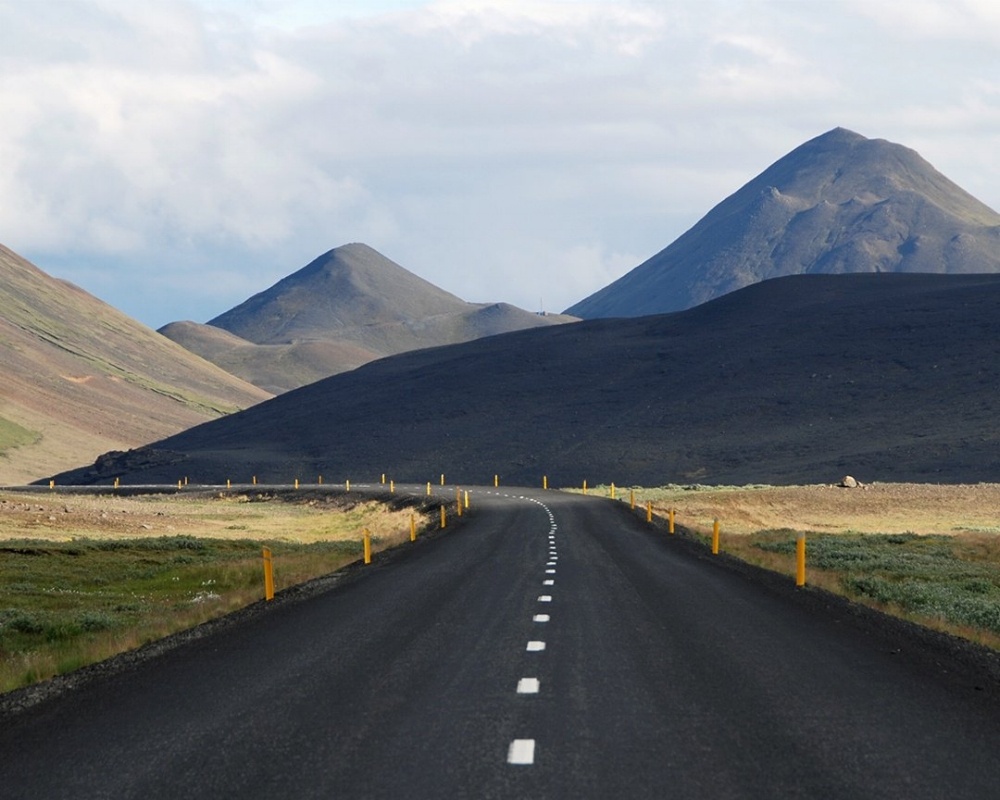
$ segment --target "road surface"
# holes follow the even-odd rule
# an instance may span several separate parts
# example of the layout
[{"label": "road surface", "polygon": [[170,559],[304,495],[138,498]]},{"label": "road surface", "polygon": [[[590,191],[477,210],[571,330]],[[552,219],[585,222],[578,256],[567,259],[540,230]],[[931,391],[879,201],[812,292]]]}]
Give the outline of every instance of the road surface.
[{"label": "road surface", "polygon": [[830,612],[725,567],[607,500],[556,492],[474,488],[471,513],[447,535],[405,547],[330,590],[301,601],[272,603],[265,611],[0,720],[0,798],[513,798],[971,798],[1000,796],[1000,717],[994,688],[948,673],[931,655],[893,645],[848,614]]}]

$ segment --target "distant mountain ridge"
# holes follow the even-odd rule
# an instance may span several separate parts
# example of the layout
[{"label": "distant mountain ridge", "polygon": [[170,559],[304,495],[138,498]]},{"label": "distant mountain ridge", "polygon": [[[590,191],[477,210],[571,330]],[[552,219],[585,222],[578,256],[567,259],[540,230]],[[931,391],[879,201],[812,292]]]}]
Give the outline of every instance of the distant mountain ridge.
[{"label": "distant mountain ridge", "polygon": [[192,322],[172,323],[159,331],[209,360],[251,382],[277,394],[385,356],[416,349],[456,343],[505,332],[574,321],[570,316],[534,314],[504,303],[471,304],[413,274],[365,244],[353,243],[328,251],[309,264],[202,326]]},{"label": "distant mountain ridge", "polygon": [[171,342],[72,284],[54,279],[12,251],[0,245],[0,431],[0,484],[21,483],[71,466],[87,454],[99,454],[111,449],[127,449],[270,398],[268,393],[237,378]]},{"label": "distant mountain ridge", "polygon": [[867,138],[839,127],[799,146],[724,200],[673,243],[619,279],[567,309],[565,313],[585,318],[646,315],[686,309],[762,280],[794,274],[831,274],[869,272],[1000,273],[1000,215],[939,173],[915,151],[884,140]]}]

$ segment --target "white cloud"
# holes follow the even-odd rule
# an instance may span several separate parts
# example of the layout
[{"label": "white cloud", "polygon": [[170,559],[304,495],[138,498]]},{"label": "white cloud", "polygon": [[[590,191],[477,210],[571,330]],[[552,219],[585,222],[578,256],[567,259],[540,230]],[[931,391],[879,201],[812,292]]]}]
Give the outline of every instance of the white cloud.
[{"label": "white cloud", "polygon": [[212,317],[340,243],[362,240],[450,291],[477,300],[505,300],[535,308],[540,281],[545,304],[572,304],[665,246],[717,202],[799,143],[839,124],[913,147],[988,204],[1000,207],[1000,116],[996,76],[983,67],[1000,30],[991,1],[789,3],[778,0],[711,0],[702,3],[529,0],[318,2],[314,0],[163,0],[142,4],[116,0],[54,0],[44,3],[0,3],[0,241],[150,323]]}]

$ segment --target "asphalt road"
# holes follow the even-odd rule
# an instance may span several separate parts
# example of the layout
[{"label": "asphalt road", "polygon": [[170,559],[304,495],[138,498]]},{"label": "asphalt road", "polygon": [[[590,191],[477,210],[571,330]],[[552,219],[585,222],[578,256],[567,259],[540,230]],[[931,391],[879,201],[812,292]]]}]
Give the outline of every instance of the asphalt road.
[{"label": "asphalt road", "polygon": [[993,691],[947,673],[924,654],[890,646],[864,626],[724,568],[604,499],[502,489],[472,491],[472,514],[450,534],[411,546],[326,592],[299,602],[279,602],[247,619],[0,720],[0,798],[730,798],[982,798],[1000,796],[1000,716]]}]

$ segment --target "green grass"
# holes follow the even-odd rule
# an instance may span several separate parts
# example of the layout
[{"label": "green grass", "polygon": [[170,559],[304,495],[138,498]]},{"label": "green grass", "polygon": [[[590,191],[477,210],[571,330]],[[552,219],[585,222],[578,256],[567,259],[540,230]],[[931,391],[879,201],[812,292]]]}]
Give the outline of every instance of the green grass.
[{"label": "green grass", "polygon": [[[810,584],[818,582],[850,598],[932,626],[967,635],[969,629],[985,633],[990,640],[1000,635],[1000,540],[990,535],[845,534],[807,534],[807,565]],[[727,543],[727,549],[750,561],[792,573],[797,532],[787,530],[759,532]],[[754,550],[778,559],[754,557]]]},{"label": "green grass", "polygon": [[0,454],[19,447],[33,444],[40,440],[41,434],[23,427],[5,418],[0,417]]},{"label": "green grass", "polygon": [[13,540],[0,543],[0,691],[5,691],[62,673],[185,628],[259,599],[262,595],[261,545],[270,546],[274,554],[275,582],[278,589],[333,570],[361,556],[360,541],[302,543],[212,539],[178,536],[122,540],[79,539],[68,542]]}]

